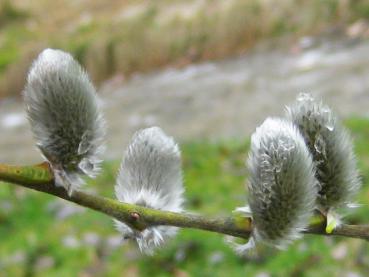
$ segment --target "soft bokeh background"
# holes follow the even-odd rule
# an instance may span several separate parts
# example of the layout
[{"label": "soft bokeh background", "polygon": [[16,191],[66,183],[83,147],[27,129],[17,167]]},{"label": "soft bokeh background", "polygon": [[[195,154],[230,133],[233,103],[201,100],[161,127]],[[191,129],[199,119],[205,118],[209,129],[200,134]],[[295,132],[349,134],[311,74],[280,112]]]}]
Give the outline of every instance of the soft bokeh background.
[{"label": "soft bokeh background", "polygon": [[[132,134],[140,128],[158,125],[181,143],[188,210],[211,215],[227,215],[237,206],[244,205],[246,197],[244,185],[248,176],[244,164],[247,154],[250,133],[268,116],[282,115],[285,105],[293,101],[300,91],[309,92],[328,103],[342,118],[353,134],[364,186],[357,199],[363,205],[346,217],[350,223],[369,223],[369,54],[369,2],[364,0],[283,0],[279,1],[263,0],[158,0],[154,1],[76,0],[55,1],[39,0],[0,0],[0,163],[27,164],[41,161],[30,132],[23,109],[21,94],[28,68],[39,52],[46,47],[60,48],[70,52],[84,65],[97,87],[109,126],[104,173],[86,186],[86,190],[111,197],[120,157]],[[110,218],[55,198],[3,183],[0,187],[0,276],[305,276],[339,276],[356,277],[369,275],[369,243],[360,240],[309,236],[295,243],[286,252],[262,248],[248,257],[237,257],[225,243],[222,235],[193,230],[182,230],[177,237],[152,257],[142,256],[133,244],[123,243]]]}]

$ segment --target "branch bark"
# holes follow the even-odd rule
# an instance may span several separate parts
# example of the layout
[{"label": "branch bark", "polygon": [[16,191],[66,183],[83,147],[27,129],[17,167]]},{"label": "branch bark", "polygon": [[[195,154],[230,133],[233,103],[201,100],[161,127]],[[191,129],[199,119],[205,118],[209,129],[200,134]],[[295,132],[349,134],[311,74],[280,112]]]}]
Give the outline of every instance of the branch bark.
[{"label": "branch bark", "polygon": [[[236,214],[221,218],[211,218],[206,216],[183,213],[177,213],[153,209],[121,202],[111,199],[79,191],[73,192],[73,196],[69,196],[63,187],[55,187],[54,182],[53,174],[47,163],[43,163],[35,166],[12,166],[0,164],[0,180],[52,195],[105,214],[123,222],[138,230],[142,230],[151,226],[160,225],[167,225],[185,228],[191,228],[209,231],[247,239],[249,238],[252,230],[252,220]],[[331,236],[339,236],[364,239],[369,241],[369,225],[351,225],[343,224],[337,228],[330,234],[325,233],[326,219],[322,214],[318,214],[312,218],[309,228],[304,233]]]}]

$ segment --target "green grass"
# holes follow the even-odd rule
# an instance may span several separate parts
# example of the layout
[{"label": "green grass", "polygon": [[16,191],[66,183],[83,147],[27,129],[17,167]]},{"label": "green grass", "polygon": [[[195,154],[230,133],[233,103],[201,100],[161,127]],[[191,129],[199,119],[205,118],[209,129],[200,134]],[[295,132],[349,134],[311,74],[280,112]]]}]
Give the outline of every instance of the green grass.
[{"label": "green grass", "polygon": [[[172,240],[152,257],[141,256],[133,244],[123,244],[116,247],[109,247],[109,241],[119,238],[110,218],[90,210],[82,210],[61,220],[55,218],[61,207],[55,205],[54,197],[31,191],[11,185],[1,184],[0,189],[0,276],[83,276],[89,274],[96,276],[151,276],[252,276],[262,273],[268,273],[273,276],[343,276],[350,271],[365,276],[369,270],[369,246],[366,242],[354,239],[330,238],[308,235],[296,242],[285,251],[279,251],[262,246],[258,248],[258,252],[243,258],[237,256],[225,243],[222,235],[197,230],[183,229],[176,238]],[[244,186],[247,177],[244,166],[249,144],[245,142],[226,141],[217,143],[199,142],[187,143],[182,146],[187,205],[189,211],[207,214],[228,214],[236,207],[244,204],[246,197]],[[364,186],[356,201],[364,205],[348,215],[347,221],[358,223],[369,223],[369,120],[354,118],[345,122],[353,134]],[[104,173],[86,187],[108,197],[113,197],[114,180],[119,162],[105,162]],[[92,244],[85,241],[92,236],[99,238]],[[74,204],[65,204],[64,207],[75,207]],[[341,257],[339,249],[346,249]],[[64,243],[69,240],[69,246]]]}]

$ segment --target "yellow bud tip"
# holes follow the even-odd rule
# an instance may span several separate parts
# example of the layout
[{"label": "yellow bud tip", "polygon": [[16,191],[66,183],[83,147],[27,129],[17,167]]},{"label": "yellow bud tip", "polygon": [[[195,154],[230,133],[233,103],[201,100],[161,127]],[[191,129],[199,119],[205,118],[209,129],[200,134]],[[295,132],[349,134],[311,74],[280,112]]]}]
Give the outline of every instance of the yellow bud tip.
[{"label": "yellow bud tip", "polygon": [[337,214],[336,214],[332,211],[328,211],[327,215],[327,219],[326,232],[327,234],[331,234],[335,228],[339,225],[339,218]]}]

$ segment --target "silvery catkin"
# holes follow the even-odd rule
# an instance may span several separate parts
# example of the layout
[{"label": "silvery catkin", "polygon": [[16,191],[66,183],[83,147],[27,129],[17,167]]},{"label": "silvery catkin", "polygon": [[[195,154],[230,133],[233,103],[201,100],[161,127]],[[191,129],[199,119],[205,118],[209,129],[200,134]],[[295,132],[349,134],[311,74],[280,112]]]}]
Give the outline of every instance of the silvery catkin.
[{"label": "silvery catkin", "polygon": [[[122,202],[134,204],[161,210],[176,212],[182,211],[184,189],[182,183],[181,157],[179,149],[173,138],[169,137],[158,127],[151,127],[137,132],[133,137],[131,142],[124,154],[123,159],[115,188],[117,199]],[[148,254],[152,254],[154,249],[164,243],[166,239],[176,234],[177,228],[169,226],[156,226],[150,227],[142,231],[134,230],[126,224],[115,220],[118,229],[122,234],[124,238],[131,238],[137,241],[140,250]]]},{"label": "silvery catkin", "polygon": [[59,50],[45,49],[33,63],[28,75],[24,93],[24,98],[28,117],[34,137],[37,142],[37,146],[48,161],[53,169],[56,185],[65,187],[70,195],[83,183],[81,176],[86,175],[94,177],[98,171],[105,129],[103,117],[98,107],[98,102],[95,90],[86,73],[70,54]]},{"label": "silvery catkin", "polygon": [[247,163],[249,172],[248,188],[249,192],[248,199],[249,207],[237,208],[238,211],[252,217],[253,223],[252,237],[247,245],[238,245],[235,249],[239,252],[243,252],[254,245],[258,241],[281,248],[293,240],[299,237],[300,233],[308,224],[314,208],[317,191],[312,159],[301,135],[293,124],[285,120],[274,118],[267,118],[251,137],[251,148]]},{"label": "silvery catkin", "polygon": [[316,177],[319,182],[318,202],[318,207],[328,218],[328,225],[332,222],[332,228],[328,228],[327,231],[331,231],[335,226],[339,224],[339,217],[335,212],[336,209],[348,205],[360,187],[360,181],[353,149],[353,144],[347,131],[341,124],[330,108],[321,102],[315,101],[311,95],[303,93],[298,96],[296,103],[287,108],[287,118],[291,120],[298,128],[302,134],[313,157],[314,164],[316,168]]}]

